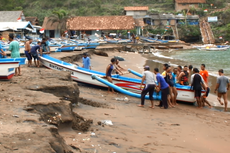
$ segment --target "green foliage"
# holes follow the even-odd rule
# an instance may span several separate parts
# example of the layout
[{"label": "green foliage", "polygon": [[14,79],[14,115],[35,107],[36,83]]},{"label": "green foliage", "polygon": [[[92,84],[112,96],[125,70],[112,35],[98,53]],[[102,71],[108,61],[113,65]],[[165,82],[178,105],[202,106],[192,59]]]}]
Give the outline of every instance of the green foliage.
[{"label": "green foliage", "polygon": [[179,33],[180,37],[193,36],[200,36],[201,34],[200,35],[200,30],[199,26],[194,25],[190,25],[187,24],[178,26],[179,28]]},{"label": "green foliage", "polygon": [[164,12],[165,10],[173,12],[174,8],[173,1],[175,0],[64,0],[66,1],[60,0],[52,0],[54,1],[46,0],[0,0],[0,10],[4,11],[5,10],[9,11],[14,10],[23,10],[26,17],[27,16],[34,16],[38,17],[40,24],[41,25],[42,25],[44,18],[51,15],[53,11],[57,11],[61,9],[64,10],[69,13],[76,16],[86,16],[107,15],[123,15],[124,13],[123,8],[126,6],[149,6],[149,10],[156,9],[160,12]]}]

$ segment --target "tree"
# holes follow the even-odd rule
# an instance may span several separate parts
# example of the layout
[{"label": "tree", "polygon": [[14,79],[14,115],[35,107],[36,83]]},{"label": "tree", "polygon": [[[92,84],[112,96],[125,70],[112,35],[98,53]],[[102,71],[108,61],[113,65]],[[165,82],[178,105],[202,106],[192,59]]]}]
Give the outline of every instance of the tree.
[{"label": "tree", "polygon": [[65,30],[66,31],[67,28],[66,25],[68,19],[71,18],[71,15],[66,11],[62,9],[61,9],[57,11],[53,11],[52,13],[53,14],[49,16],[49,18],[48,22],[51,22],[51,25],[58,23],[57,28],[58,31],[59,29],[62,34]]}]

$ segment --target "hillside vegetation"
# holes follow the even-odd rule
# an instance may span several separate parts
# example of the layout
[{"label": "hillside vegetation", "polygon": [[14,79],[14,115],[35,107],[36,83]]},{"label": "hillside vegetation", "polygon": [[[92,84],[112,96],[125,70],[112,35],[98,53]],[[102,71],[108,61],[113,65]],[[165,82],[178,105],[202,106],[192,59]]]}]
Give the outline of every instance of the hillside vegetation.
[{"label": "hillside vegetation", "polygon": [[11,10],[23,10],[26,16],[36,16],[39,18],[40,24],[41,24],[45,16],[47,16],[51,15],[53,11],[61,9],[65,10],[71,14],[71,15],[78,16],[85,16],[108,15],[122,15],[123,13],[123,8],[126,6],[149,6],[150,9],[165,11],[165,10],[169,11],[173,11],[174,7],[173,0],[64,0],[66,1],[60,0],[52,0],[54,1],[48,0],[0,0],[0,9],[1,11],[6,10],[10,11]]},{"label": "hillside vegetation", "polygon": [[[126,6],[149,6],[149,13],[158,13],[156,12],[173,13],[179,13],[174,11],[174,0],[64,0],[66,1],[60,0],[52,0],[54,1],[46,0],[0,0],[0,11],[23,10],[26,17],[27,16],[35,16],[39,18],[40,25],[42,25],[44,17],[52,15],[56,11],[63,10],[71,16],[93,16],[102,15],[100,16],[109,15],[123,15],[124,13],[123,8]],[[225,11],[211,14],[211,16],[217,15],[219,19],[218,23],[211,23],[212,27],[215,37],[223,36],[225,40],[230,40],[230,21],[229,17],[230,13],[230,9]],[[208,12],[217,9],[226,7],[230,0],[206,0],[208,4],[200,5],[200,9],[190,10],[193,14],[197,14],[201,16],[208,15],[203,10],[208,8]],[[197,27],[191,27],[183,26],[178,28],[183,30],[183,35],[188,36],[186,35],[195,36],[200,35],[199,29],[198,25]],[[164,27],[162,30],[158,28],[154,30],[164,31]]]}]

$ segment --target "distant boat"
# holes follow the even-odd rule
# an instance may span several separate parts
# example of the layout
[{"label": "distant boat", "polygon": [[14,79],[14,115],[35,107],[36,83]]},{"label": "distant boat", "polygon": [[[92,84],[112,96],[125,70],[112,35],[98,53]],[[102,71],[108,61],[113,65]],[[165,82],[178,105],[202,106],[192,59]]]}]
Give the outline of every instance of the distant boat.
[{"label": "distant boat", "polygon": [[229,47],[224,47],[220,48],[206,48],[207,51],[225,51],[229,49]]}]

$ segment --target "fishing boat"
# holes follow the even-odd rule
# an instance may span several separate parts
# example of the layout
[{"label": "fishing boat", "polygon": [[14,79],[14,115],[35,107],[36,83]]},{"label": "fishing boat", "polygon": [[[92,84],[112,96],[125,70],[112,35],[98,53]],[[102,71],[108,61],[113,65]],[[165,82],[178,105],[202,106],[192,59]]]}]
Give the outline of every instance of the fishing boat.
[{"label": "fishing boat", "polygon": [[[76,65],[59,60],[52,57],[48,55],[44,55],[40,57],[40,59],[42,63],[46,68],[61,71],[67,71],[71,73],[71,75],[72,79],[78,82],[79,82],[96,86],[103,87],[108,87],[106,84],[96,80],[94,80],[90,77],[93,75],[96,75],[105,80],[106,80],[105,73],[100,72],[92,70],[82,68]],[[116,86],[121,88],[125,90],[129,90],[130,92],[140,94],[141,92],[140,86],[141,82],[141,79],[138,79],[125,77],[118,75],[112,75],[113,83]],[[194,93],[191,89],[190,91],[190,86],[182,86],[178,84],[177,83],[176,87],[178,91],[178,95],[177,100],[181,101],[190,102],[195,102]]]},{"label": "fishing boat", "polygon": [[206,48],[207,51],[225,51],[229,49],[229,47],[224,47],[220,48],[216,47],[217,48]]},{"label": "fishing boat", "polygon": [[17,67],[19,67],[19,61],[0,61],[0,73],[1,71],[0,76],[0,80],[7,80],[11,79],[14,75],[16,66]]}]

